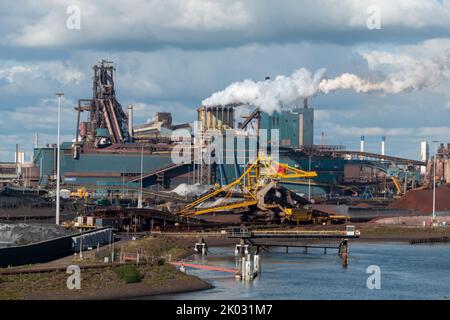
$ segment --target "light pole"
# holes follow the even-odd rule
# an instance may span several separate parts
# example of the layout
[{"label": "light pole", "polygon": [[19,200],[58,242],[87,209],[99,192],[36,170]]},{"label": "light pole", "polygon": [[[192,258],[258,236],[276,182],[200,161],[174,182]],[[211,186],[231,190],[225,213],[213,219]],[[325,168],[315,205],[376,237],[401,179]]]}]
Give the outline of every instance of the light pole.
[{"label": "light pole", "polygon": [[[311,179],[308,179],[308,201],[311,201]],[[309,169],[307,170],[311,171],[311,155],[309,155]]]},{"label": "light pole", "polygon": [[438,141],[433,141],[433,149],[434,153],[433,160],[433,196],[432,215],[432,223],[434,223],[436,218],[436,167],[437,163],[436,158],[436,143],[440,142]]},{"label": "light pole", "polygon": [[64,95],[64,93],[55,93],[58,98],[58,114],[57,135],[57,162],[56,183],[56,224],[59,225],[60,223],[60,148],[61,140],[60,142],[61,120],[61,100]]}]

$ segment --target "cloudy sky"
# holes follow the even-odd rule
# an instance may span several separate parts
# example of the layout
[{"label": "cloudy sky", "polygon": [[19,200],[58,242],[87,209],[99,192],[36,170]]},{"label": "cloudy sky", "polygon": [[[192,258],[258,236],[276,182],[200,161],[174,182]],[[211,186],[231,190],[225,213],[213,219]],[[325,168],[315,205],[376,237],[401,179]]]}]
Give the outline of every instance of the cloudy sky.
[{"label": "cloudy sky", "polygon": [[[75,114],[73,109],[77,99],[91,97],[91,66],[103,58],[117,63],[117,95],[123,106],[132,103],[136,105],[136,121],[143,122],[152,117],[156,111],[171,111],[176,122],[193,121],[197,107],[208,97],[232,83],[248,79],[259,81],[268,76],[289,75],[302,67],[312,72],[325,68],[324,78],[333,79],[345,73],[354,74],[365,81],[387,83],[395,88],[389,92],[380,90],[361,93],[352,86],[347,89],[316,94],[311,102],[316,111],[315,142],[320,143],[320,134],[324,131],[326,144],[345,144],[348,149],[359,149],[359,136],[365,135],[367,151],[379,152],[381,136],[386,135],[388,154],[412,158],[419,157],[419,144],[422,139],[450,142],[450,0],[387,0],[383,1],[331,0],[327,1],[219,0],[112,0],[82,1],[71,0],[11,1],[1,0],[0,8],[0,161],[12,161],[16,142],[30,157],[35,132],[39,133],[41,144],[55,142],[57,104],[53,93],[63,91],[66,95],[63,113],[63,139],[72,140],[75,129]],[[374,18],[373,4],[379,9],[381,28],[367,28]],[[74,4],[80,13],[80,29],[73,22]]]}]

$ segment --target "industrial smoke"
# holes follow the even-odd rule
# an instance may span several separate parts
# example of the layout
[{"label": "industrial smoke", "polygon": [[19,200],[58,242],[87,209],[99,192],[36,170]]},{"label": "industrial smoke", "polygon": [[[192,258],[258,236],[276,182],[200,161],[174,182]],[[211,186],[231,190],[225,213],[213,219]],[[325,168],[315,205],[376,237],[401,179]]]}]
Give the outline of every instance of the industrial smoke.
[{"label": "industrial smoke", "polygon": [[413,90],[417,90],[438,85],[444,80],[450,78],[450,51],[439,57],[428,59],[417,60],[407,56],[397,56],[381,52],[373,52],[361,54],[368,61],[369,71],[381,66],[400,69],[389,73],[380,81],[373,81],[361,78],[357,75],[349,73],[344,73],[334,78],[324,78],[326,69],[320,69],[313,73],[303,68],[294,71],[290,76],[280,75],[272,80],[254,81],[249,79],[231,84],[223,90],[213,94],[208,98],[202,101],[202,105],[209,106],[235,104],[259,106],[264,111],[270,113],[280,110],[284,106],[291,106],[299,103],[302,99],[321,94],[326,94],[339,90],[352,90],[359,93],[379,92],[386,94],[393,94]]},{"label": "industrial smoke", "polygon": [[269,113],[280,109],[284,105],[290,105],[297,102],[302,97],[308,97],[314,95],[318,90],[320,82],[323,77],[326,70],[321,68],[313,74],[307,70],[302,68],[295,71],[289,76],[280,75],[272,80],[269,79],[262,81],[255,82],[247,79],[241,82],[233,83],[223,90],[215,93],[210,97],[202,101],[203,106],[225,105],[232,104],[249,104],[259,106],[265,111]]}]

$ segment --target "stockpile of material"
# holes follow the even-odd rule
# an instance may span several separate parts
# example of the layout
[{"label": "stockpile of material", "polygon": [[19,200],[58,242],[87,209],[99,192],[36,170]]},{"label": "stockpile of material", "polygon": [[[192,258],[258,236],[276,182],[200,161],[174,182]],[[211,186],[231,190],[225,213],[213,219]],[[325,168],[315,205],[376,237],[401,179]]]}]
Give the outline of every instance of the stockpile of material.
[{"label": "stockpile of material", "polygon": [[[432,213],[433,189],[429,189],[427,190],[415,190],[409,191],[401,198],[395,201],[389,205],[390,208],[401,209],[408,209],[415,210],[421,213],[428,214]],[[445,185],[436,189],[436,212],[450,212],[450,185]]]},{"label": "stockpile of material", "polygon": [[62,228],[62,227],[56,225],[38,224],[27,224],[23,223],[13,224],[8,224],[0,223],[0,247],[29,244],[51,239],[71,234],[71,232]]},{"label": "stockpile of material", "polygon": [[204,193],[209,190],[212,186],[196,184],[192,185],[189,185],[185,183],[179,184],[176,188],[171,191],[181,196],[198,196]]}]

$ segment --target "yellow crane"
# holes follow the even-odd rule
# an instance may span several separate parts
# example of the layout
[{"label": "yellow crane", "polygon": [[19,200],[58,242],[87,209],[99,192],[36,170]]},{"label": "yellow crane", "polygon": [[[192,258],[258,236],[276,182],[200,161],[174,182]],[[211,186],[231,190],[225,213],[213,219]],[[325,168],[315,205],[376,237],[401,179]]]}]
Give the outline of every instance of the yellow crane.
[{"label": "yellow crane", "polygon": [[[245,171],[238,179],[227,185],[220,187],[185,206],[179,213],[186,216],[195,215],[200,215],[214,212],[225,211],[235,211],[233,212],[245,211],[251,206],[257,206],[260,210],[280,209],[287,216],[292,215],[292,210],[288,210],[280,204],[269,203],[265,203],[265,195],[281,181],[291,179],[307,179],[316,177],[317,173],[313,171],[304,171],[273,160],[265,156],[259,156],[253,163],[249,165]],[[203,203],[221,195],[216,204],[201,207]],[[243,200],[229,200],[237,191]]]}]

